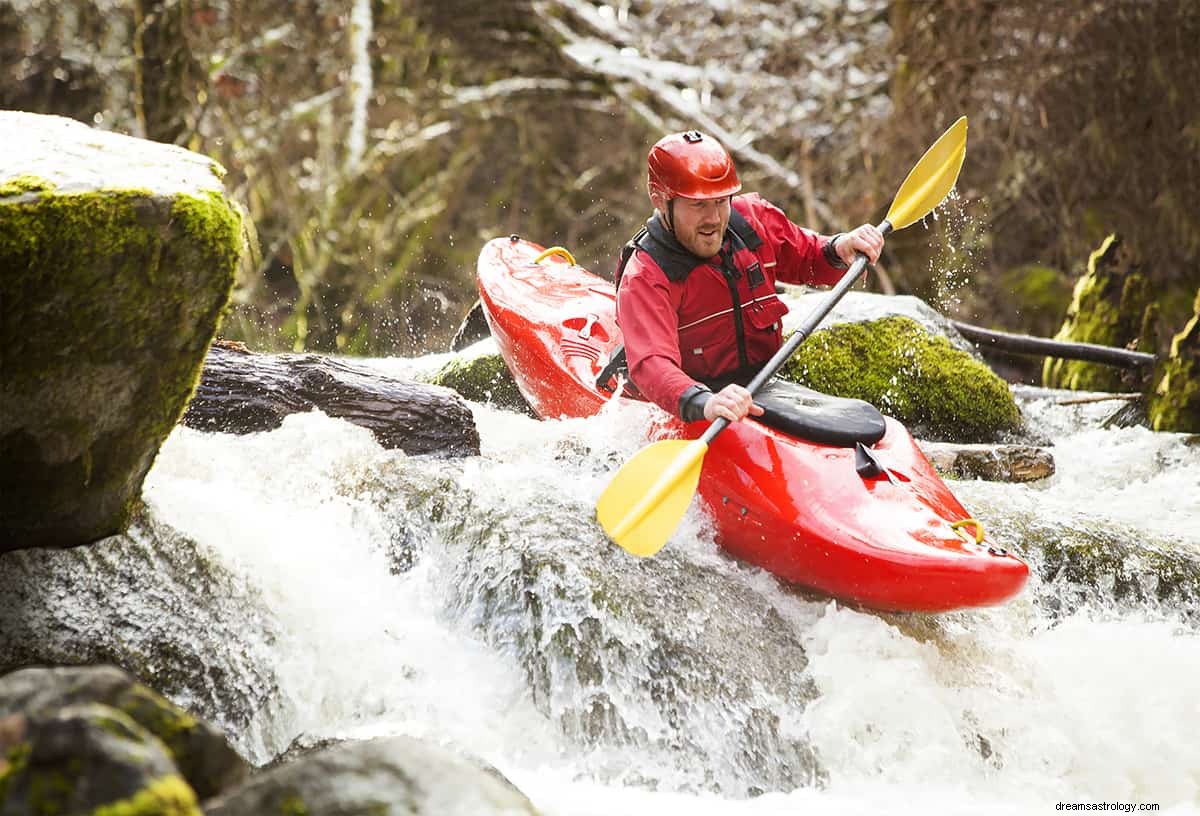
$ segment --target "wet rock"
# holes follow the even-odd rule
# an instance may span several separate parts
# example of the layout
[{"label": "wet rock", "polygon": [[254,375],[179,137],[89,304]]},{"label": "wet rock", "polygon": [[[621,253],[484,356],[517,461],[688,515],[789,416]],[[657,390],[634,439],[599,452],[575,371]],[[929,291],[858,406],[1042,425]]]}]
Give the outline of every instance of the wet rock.
[{"label": "wet rock", "polygon": [[92,129],[70,119],[0,110],[0,138],[5,146],[0,163],[0,344],[4,371],[0,386],[0,549],[85,544],[125,529],[154,456],[180,416],[196,382],[205,353],[230,294],[243,246],[242,215],[225,197],[220,178],[224,171],[210,159],[179,148]]},{"label": "wet rock", "polygon": [[1071,521],[1009,515],[990,524],[990,531],[1001,541],[1009,543],[1028,563],[1038,579],[1029,584],[1037,603],[1054,614],[1068,614],[1083,606],[1109,606],[1151,608],[1200,620],[1200,555],[1186,542],[1149,540],[1136,532],[1076,524]]},{"label": "wet rock", "polygon": [[[535,706],[556,723],[566,738],[583,748],[633,750],[644,760],[632,776],[650,786],[664,773],[687,778],[694,786],[742,796],[819,784],[825,775],[811,746],[790,724],[818,694],[809,674],[800,631],[787,616],[791,613],[757,591],[724,556],[696,557],[680,547],[668,547],[651,562],[630,558],[607,541],[590,519],[590,507],[565,506],[549,487],[542,496],[497,507],[481,507],[477,495],[469,513],[446,514],[438,538],[454,545],[444,556],[453,576],[449,617],[472,629],[496,649],[515,656],[527,678]],[[695,728],[695,699],[721,713],[721,723]],[[595,774],[630,780],[631,768],[599,767]],[[721,598],[720,614],[710,614],[712,598]],[[462,507],[461,501],[445,495],[440,499]]]},{"label": "wet rock", "polygon": [[274,684],[269,653],[280,626],[255,590],[226,571],[193,541],[155,518],[145,507],[138,512],[128,532],[85,547],[66,550],[34,549],[0,555],[0,674],[31,665],[115,664],[158,692],[229,733],[241,732],[270,698]]},{"label": "wet rock", "polygon": [[476,343],[449,360],[429,381],[433,384],[452,388],[468,400],[490,404],[496,407],[525,413],[530,416],[536,415],[523,396],[493,341],[486,340]]},{"label": "wet rock", "polygon": [[538,812],[527,798],[493,768],[430,743],[407,737],[392,737],[354,743],[341,743],[309,754],[256,775],[246,783],[216,799],[205,802],[206,816],[259,816],[263,814],[319,814],[323,816],[359,816],[366,814],[397,816],[535,816]]},{"label": "wet rock", "polygon": [[920,449],[943,477],[1024,483],[1039,480],[1053,475],[1056,469],[1051,453],[1044,448],[1024,445],[954,444],[919,441]]},{"label": "wet rock", "polygon": [[93,703],[120,712],[162,743],[179,773],[201,798],[211,796],[243,780],[249,772],[249,764],[236,753],[220,731],[197,719],[137,681],[129,674],[111,666],[27,668],[0,677],[0,719],[14,714],[36,719],[58,710]]},{"label": "wet rock", "polygon": [[0,783],[0,816],[23,816],[27,814],[162,814],[172,816],[201,816],[196,795],[178,773],[166,748],[156,737],[123,712],[105,705],[90,703],[40,709],[8,716],[0,747]]}]

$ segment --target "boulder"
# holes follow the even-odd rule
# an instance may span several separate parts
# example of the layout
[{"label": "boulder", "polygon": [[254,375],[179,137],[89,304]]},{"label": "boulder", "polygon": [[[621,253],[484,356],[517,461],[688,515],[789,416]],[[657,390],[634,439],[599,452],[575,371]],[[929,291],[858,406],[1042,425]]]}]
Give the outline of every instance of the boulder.
[{"label": "boulder", "polygon": [[[698,546],[668,546],[651,562],[622,556],[594,522],[588,490],[557,484],[551,472],[527,473],[519,484],[507,484],[509,470],[497,471],[500,483],[470,490],[452,474],[410,468],[377,474],[365,489],[388,498],[384,512],[414,520],[413,540],[442,543],[434,556],[448,571],[445,615],[518,663],[527,680],[532,703],[583,755],[595,758],[613,750],[637,753],[643,784],[682,784],[739,797],[821,784],[827,778],[807,735],[790,724],[818,694],[809,672],[802,635],[791,622],[797,607],[777,594],[774,578],[723,556],[711,542]],[[638,448],[636,439],[612,450],[593,437],[573,432],[554,441],[556,458],[593,470],[601,480]],[[721,714],[721,727],[712,731],[691,728],[697,699]],[[679,541],[711,536],[706,513],[688,513]],[[600,761],[587,767],[600,778],[627,778],[627,768]],[[828,600],[791,586],[787,594]],[[712,598],[722,598],[722,614],[710,614]],[[393,552],[402,570],[412,556]]]},{"label": "boulder", "polygon": [[0,166],[0,368],[0,552],[23,547],[81,545],[125,528],[156,452],[180,416],[195,385],[207,349],[229,297],[243,245],[242,216],[223,194],[221,166],[188,150],[92,129],[64,118],[0,110],[0,138],[5,146]]},{"label": "boulder", "polygon": [[[1145,276],[1140,271],[1138,261],[1116,234],[1110,234],[1089,257],[1086,273],[1078,280],[1064,323],[1053,339],[1062,341],[1087,343],[1119,348],[1135,348],[1153,354],[1154,323],[1157,318],[1157,309],[1153,308],[1154,295]],[[1048,387],[1107,392],[1138,390],[1140,375],[1091,362],[1050,357],[1045,361],[1042,374],[1043,384]]]},{"label": "boulder", "polygon": [[1193,316],[1183,329],[1173,338],[1169,352],[1156,368],[1152,380],[1152,387],[1147,396],[1147,412],[1149,424],[1154,430],[1193,433],[1200,433],[1200,289],[1196,295]]},{"label": "boulder", "polygon": [[249,764],[236,753],[221,732],[192,716],[115,666],[27,668],[0,677],[0,719],[17,714],[32,718],[35,722],[58,711],[94,704],[95,709],[105,708],[119,712],[162,743],[174,766],[198,796],[205,798],[242,781],[248,774]]},{"label": "boulder", "polygon": [[930,334],[926,327],[909,317],[894,315],[864,322],[843,322],[815,331],[780,371],[782,377],[832,395],[865,400],[905,424],[915,436],[934,440],[974,442],[993,440],[1020,429],[1021,415],[1007,385],[973,354],[957,346],[948,337],[952,328],[944,335]]},{"label": "boulder", "polygon": [[29,549],[0,555],[0,674],[33,665],[113,664],[227,732],[244,732],[253,718],[269,705],[276,685],[272,645],[284,630],[255,585],[226,568],[214,553],[158,519],[146,507],[140,507],[128,531],[85,547],[69,549]]},{"label": "boulder", "polygon": [[431,384],[452,388],[468,400],[494,405],[499,408],[522,412],[532,416],[537,416],[522,394],[492,339],[486,338],[471,345],[449,359],[430,379]]},{"label": "boulder", "polygon": [[259,816],[263,814],[319,814],[323,816],[357,816],[367,813],[392,816],[536,816],[537,812],[528,798],[492,768],[430,743],[407,737],[389,737],[359,742],[339,743],[262,772],[238,788],[204,804],[206,816]]},{"label": "boulder", "polygon": [[27,814],[162,814],[166,816],[202,816],[195,793],[180,776],[163,744],[129,716],[112,707],[91,703],[41,709],[0,718],[0,755],[7,758],[0,761],[0,816],[23,816]]},{"label": "boulder", "polygon": [[1027,562],[1038,579],[1029,581],[1029,590],[1035,602],[1050,613],[1068,615],[1084,606],[1151,609],[1192,622],[1200,621],[1200,555],[1183,540],[1157,538],[1117,525],[1092,524],[1082,525],[1075,519],[1049,518],[1039,511],[1008,508],[1003,516],[996,516],[988,524],[989,533],[1016,550]]}]

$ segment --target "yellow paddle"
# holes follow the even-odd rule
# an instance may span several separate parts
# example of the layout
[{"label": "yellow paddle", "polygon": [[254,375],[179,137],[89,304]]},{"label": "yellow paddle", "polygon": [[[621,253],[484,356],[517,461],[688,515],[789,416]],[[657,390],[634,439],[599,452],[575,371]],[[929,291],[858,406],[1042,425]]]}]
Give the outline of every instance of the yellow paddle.
[{"label": "yellow paddle", "polygon": [[[659,551],[676,529],[694,495],[705,454],[711,441],[730,423],[719,417],[698,440],[663,440],[641,450],[618,471],[597,502],[597,518],[609,537],[631,554],[650,557]],[[953,188],[965,156],[967,120],[962,116],[928,149],[903,182],[883,222],[878,227],[883,234],[905,228],[930,213]],[[856,282],[868,260],[865,254],[858,253],[855,261],[819,307],[815,309],[747,386],[752,395],[771,378]]]}]

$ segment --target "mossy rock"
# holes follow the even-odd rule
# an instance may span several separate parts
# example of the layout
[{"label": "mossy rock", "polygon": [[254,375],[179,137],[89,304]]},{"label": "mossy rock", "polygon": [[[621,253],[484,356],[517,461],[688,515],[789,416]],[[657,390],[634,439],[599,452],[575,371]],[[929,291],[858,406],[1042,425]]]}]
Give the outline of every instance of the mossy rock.
[{"label": "mossy rock", "polygon": [[238,788],[204,803],[207,816],[316,816],[323,814],[409,814],[413,816],[432,816],[443,814],[477,814],[481,816],[539,816],[529,799],[492,767],[434,744],[408,737],[390,737],[357,742],[343,742],[260,772]]},{"label": "mossy rock", "polygon": [[976,358],[951,344],[947,338],[929,334],[920,324],[906,317],[894,316],[872,321],[840,324],[818,331],[808,338],[780,373],[785,378],[831,395],[861,399],[906,424],[915,435],[931,439],[969,442],[993,440],[1020,427],[1021,415],[1007,384]]},{"label": "mossy rock", "polygon": [[494,344],[492,350],[472,353],[470,349],[450,359],[429,381],[433,384],[452,388],[465,398],[472,401],[490,404],[500,408],[522,412],[535,417],[534,412],[521,393],[511,373],[499,352],[494,350]]},{"label": "mossy rock", "polygon": [[1141,532],[1116,526],[1080,525],[1069,519],[1048,518],[1035,512],[1016,512],[997,519],[988,528],[998,541],[1009,542],[1040,578],[1029,585],[1037,603],[1057,614],[1070,614],[1082,606],[1093,605],[1159,609],[1200,621],[1200,555],[1181,542],[1148,538]]},{"label": "mossy rock", "polygon": [[1152,382],[1154,386],[1148,395],[1147,411],[1149,423],[1154,430],[1193,433],[1200,433],[1200,290],[1197,290],[1192,319],[1173,339],[1168,356],[1157,365]]},{"label": "mossy rock", "polygon": [[7,176],[0,175],[0,329],[0,520],[0,551],[31,546],[74,546],[124,530],[157,450],[185,409],[232,287],[243,246],[242,215],[224,196],[220,167],[207,158],[176,147],[94,130],[70,119],[0,111],[0,137],[5,141]]},{"label": "mossy rock", "polygon": [[236,753],[219,730],[197,719],[121,670],[111,666],[87,666],[54,668],[26,668],[0,677],[0,718],[17,712],[34,717],[66,707],[96,703],[120,712],[162,743],[174,764],[194,791],[203,798],[213,795],[242,781],[249,773],[250,765]]},{"label": "mossy rock", "polygon": [[[1139,271],[1138,264],[1132,253],[1115,234],[1110,234],[1089,258],[1086,272],[1077,282],[1065,320],[1054,339],[1069,342],[1082,342],[1120,348],[1139,346],[1140,350],[1152,353],[1157,310],[1153,308],[1153,295],[1147,278]],[[1139,384],[1120,368],[1078,360],[1047,358],[1043,368],[1043,384],[1048,387],[1111,392],[1136,389]]]},{"label": "mossy rock", "polygon": [[19,741],[0,768],[0,812],[3,816],[89,813],[93,816],[202,816],[195,793],[178,773],[161,742],[123,712],[108,706],[91,703],[29,713],[10,718],[10,725],[19,735]]}]

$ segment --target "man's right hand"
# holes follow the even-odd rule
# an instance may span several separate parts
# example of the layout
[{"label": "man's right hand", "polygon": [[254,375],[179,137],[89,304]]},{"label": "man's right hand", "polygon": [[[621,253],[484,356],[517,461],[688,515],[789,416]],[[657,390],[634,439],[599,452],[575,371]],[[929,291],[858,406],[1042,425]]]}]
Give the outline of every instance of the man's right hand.
[{"label": "man's right hand", "polygon": [[704,415],[707,420],[712,421],[719,417],[723,417],[732,422],[739,420],[747,415],[759,416],[764,413],[763,408],[753,403],[752,397],[749,391],[741,385],[735,384],[730,384],[709,398],[704,407]]}]

